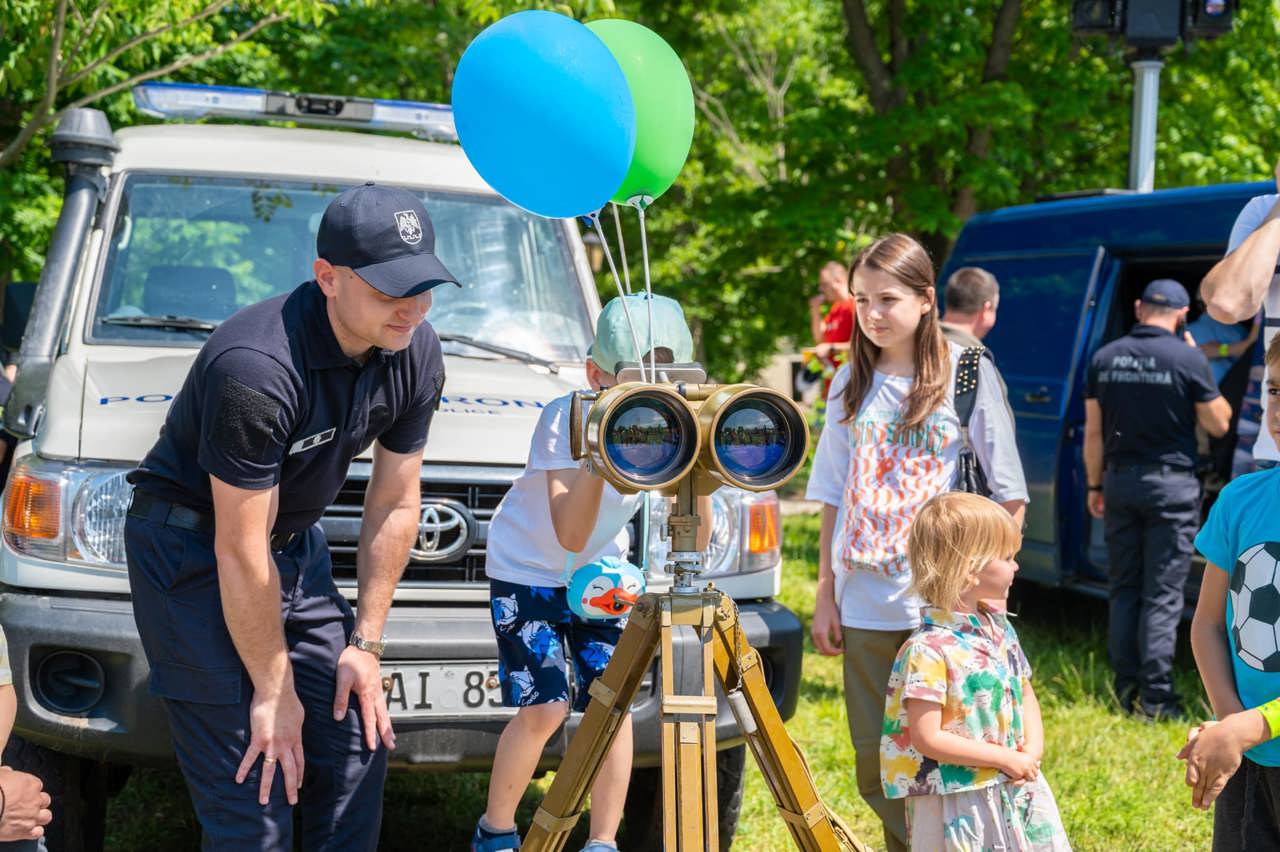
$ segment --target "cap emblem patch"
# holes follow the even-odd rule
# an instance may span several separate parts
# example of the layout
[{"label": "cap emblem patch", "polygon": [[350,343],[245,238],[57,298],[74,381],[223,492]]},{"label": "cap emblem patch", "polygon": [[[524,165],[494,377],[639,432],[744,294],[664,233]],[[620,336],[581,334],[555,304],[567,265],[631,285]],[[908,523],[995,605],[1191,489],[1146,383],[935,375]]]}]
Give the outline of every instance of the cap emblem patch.
[{"label": "cap emblem patch", "polygon": [[395,212],[395,217],[400,238],[408,245],[417,245],[423,237],[423,230],[415,211],[411,210]]}]

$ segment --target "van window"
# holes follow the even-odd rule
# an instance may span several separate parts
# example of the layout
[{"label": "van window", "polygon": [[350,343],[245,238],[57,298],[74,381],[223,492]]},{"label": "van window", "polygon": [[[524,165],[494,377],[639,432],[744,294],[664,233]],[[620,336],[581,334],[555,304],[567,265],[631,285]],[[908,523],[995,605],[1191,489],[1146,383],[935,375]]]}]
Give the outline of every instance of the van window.
[{"label": "van window", "polygon": [[[291,290],[312,277],[316,235],[325,207],[343,188],[327,184],[234,178],[138,174],[127,177],[116,211],[88,337],[91,342],[200,346],[208,331],[152,327],[103,322],[109,318],[178,316],[218,323],[245,306]],[[591,331],[587,307],[560,222],[532,216],[495,197],[418,191],[433,220],[439,257],[464,286],[436,288],[429,319],[438,332],[464,335],[555,360],[585,359]],[[471,346],[456,350],[470,356],[488,357]],[[465,344],[445,344],[446,352]]]},{"label": "van window", "polygon": [[980,266],[995,275],[999,284],[999,301],[996,325],[983,341],[996,355],[1001,371],[1007,377],[1065,378],[1070,367],[1096,254],[1089,252],[1055,255],[1038,254],[1032,257],[964,258],[963,266]]}]

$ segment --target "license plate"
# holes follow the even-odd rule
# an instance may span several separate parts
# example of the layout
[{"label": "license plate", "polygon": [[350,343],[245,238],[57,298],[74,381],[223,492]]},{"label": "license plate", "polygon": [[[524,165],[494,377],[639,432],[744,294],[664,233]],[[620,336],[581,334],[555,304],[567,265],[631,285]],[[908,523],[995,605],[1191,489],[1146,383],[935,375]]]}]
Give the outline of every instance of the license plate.
[{"label": "license plate", "polygon": [[382,665],[383,684],[386,691],[388,708],[392,718],[409,718],[480,715],[490,716],[502,709],[501,692],[498,682],[498,667],[495,661],[464,661],[447,663],[395,663]]}]

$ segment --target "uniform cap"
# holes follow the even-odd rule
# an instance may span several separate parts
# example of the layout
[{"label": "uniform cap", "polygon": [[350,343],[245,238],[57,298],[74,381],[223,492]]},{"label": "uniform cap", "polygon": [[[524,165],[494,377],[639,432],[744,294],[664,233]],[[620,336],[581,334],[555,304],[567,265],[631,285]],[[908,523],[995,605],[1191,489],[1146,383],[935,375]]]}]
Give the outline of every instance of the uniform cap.
[{"label": "uniform cap", "polygon": [[1178,282],[1172,279],[1158,279],[1150,282],[1142,292],[1141,301],[1149,304],[1176,309],[1189,307],[1190,301],[1186,289]]},{"label": "uniform cap", "polygon": [[432,223],[420,199],[414,194],[402,189],[377,185],[371,182],[344,191],[330,203],[321,220],[317,237],[317,255],[335,265],[349,267],[372,287],[393,298],[413,296],[446,282],[460,285],[435,254],[435,237]]}]

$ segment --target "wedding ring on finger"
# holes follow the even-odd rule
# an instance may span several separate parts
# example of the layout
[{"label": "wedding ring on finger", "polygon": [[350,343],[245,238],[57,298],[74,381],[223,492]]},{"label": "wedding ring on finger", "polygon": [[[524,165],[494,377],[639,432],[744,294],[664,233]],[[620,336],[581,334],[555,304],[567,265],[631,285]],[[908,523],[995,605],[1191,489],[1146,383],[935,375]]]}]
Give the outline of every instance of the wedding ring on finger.
[{"label": "wedding ring on finger", "polygon": [[263,761],[264,765],[274,765],[276,762],[276,757],[264,756]]}]

